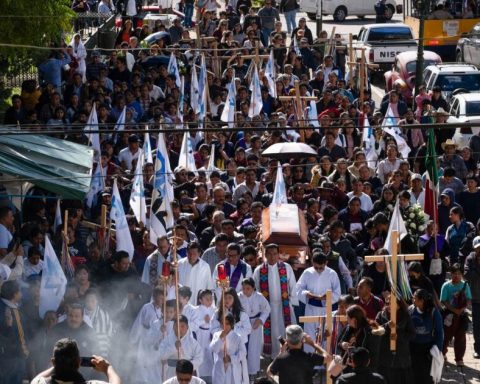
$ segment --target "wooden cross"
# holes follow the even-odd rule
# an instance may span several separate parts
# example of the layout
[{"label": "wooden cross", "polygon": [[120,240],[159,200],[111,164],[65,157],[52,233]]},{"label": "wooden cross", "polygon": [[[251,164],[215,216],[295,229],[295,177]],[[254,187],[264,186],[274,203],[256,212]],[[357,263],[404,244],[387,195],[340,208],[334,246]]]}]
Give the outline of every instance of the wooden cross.
[{"label": "wooden cross", "polygon": [[[292,96],[279,96],[278,99],[281,100],[286,100],[290,101],[294,100],[296,108],[297,117],[300,127],[305,127],[307,126],[306,122],[306,118],[304,112],[304,103],[302,102],[309,101],[317,101],[317,98],[312,96],[300,96],[300,83],[297,79],[295,82],[295,95],[292,100]],[[305,142],[305,134],[303,129],[300,130],[301,142]]]},{"label": "wooden cross", "polygon": [[[332,311],[332,291],[327,289],[326,294],[326,315],[316,316],[302,316],[298,319],[300,323],[321,323],[325,322],[325,330],[327,331],[326,346],[327,353],[330,347],[331,343],[333,328],[333,318],[335,317],[338,321],[345,322],[347,321],[347,317],[343,315],[339,315],[333,316]],[[331,384],[332,382],[331,376],[327,374],[327,384]]]},{"label": "wooden cross", "polygon": [[348,63],[350,76],[349,77],[349,82],[350,88],[352,88],[354,83],[353,82],[353,77],[354,71],[353,69],[355,64],[354,63],[354,58],[353,41],[353,37],[351,32],[349,35],[348,55],[348,56],[350,60]]},{"label": "wooden cross", "polygon": [[397,317],[397,299],[394,288],[397,288],[397,263],[398,259],[405,261],[412,261],[423,260],[424,256],[423,254],[415,254],[397,255],[398,250],[399,234],[397,230],[393,230],[391,233],[391,239],[392,255],[384,255],[366,256],[364,261],[369,262],[385,261],[385,258],[391,257],[392,271],[392,282],[395,287],[391,287],[390,300],[390,328],[391,332],[390,339],[390,351],[396,351],[396,345],[397,335],[396,331]]},{"label": "wooden cross", "polygon": [[335,32],[336,28],[335,25],[332,29],[332,31],[327,43],[326,44],[324,50],[324,57],[328,55],[332,55],[333,53],[333,47],[335,44]]}]

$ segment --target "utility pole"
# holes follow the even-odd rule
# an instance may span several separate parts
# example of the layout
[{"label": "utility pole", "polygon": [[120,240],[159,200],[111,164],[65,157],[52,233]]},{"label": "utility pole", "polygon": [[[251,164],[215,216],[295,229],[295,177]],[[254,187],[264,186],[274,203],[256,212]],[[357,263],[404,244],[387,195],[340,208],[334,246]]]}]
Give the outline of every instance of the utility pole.
[{"label": "utility pole", "polygon": [[420,0],[416,2],[416,6],[419,11],[420,20],[419,21],[418,43],[417,56],[417,60],[415,80],[415,93],[414,97],[418,95],[419,87],[423,84],[424,56],[424,31],[425,15],[429,12],[430,4],[430,0]]},{"label": "utility pole", "polygon": [[323,16],[322,12],[323,8],[323,0],[317,0],[316,3],[317,7],[316,12],[316,27],[317,37],[319,37],[323,27]]}]

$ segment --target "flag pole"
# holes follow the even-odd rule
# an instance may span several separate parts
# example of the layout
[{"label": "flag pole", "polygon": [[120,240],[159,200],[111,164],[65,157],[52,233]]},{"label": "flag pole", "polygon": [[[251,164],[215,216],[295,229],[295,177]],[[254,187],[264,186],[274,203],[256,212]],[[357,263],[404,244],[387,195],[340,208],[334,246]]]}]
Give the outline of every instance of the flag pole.
[{"label": "flag pole", "polygon": [[[173,239],[172,250],[173,258],[175,266],[175,273],[176,281],[175,285],[176,295],[176,311],[177,333],[177,341],[180,342],[180,326],[179,321],[180,317],[179,294],[179,277],[178,268],[177,251],[177,247],[176,240],[177,240],[175,227],[173,229]],[[180,345],[177,348],[177,356],[180,360]]]}]

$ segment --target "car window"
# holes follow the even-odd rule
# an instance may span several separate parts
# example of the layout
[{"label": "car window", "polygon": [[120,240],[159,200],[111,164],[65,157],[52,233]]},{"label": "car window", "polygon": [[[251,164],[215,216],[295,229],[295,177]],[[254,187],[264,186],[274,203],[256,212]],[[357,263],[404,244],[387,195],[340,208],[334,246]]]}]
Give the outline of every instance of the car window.
[{"label": "car window", "polygon": [[426,85],[427,83],[427,89],[431,89],[428,86],[428,85],[431,75],[432,72],[429,70],[425,70],[424,77],[424,81]]},{"label": "car window", "polygon": [[480,73],[476,73],[472,74],[440,74],[437,76],[436,85],[439,85],[442,89],[444,91],[450,92],[460,88],[466,89],[470,91],[477,91],[480,87]]},{"label": "car window", "polygon": [[476,116],[480,115],[480,100],[478,101],[470,101],[466,103],[466,116]]},{"label": "car window", "polygon": [[359,33],[358,36],[358,41],[363,41],[364,33],[365,33],[365,29],[362,28]]},{"label": "car window", "polygon": [[[407,62],[406,69],[408,73],[413,73],[416,71],[416,67],[417,61],[415,60],[408,63]],[[432,60],[425,60],[424,62],[423,69],[424,69],[429,66],[432,65],[436,64],[436,61]]]},{"label": "car window", "polygon": [[370,32],[368,37],[368,41],[373,41],[396,40],[407,40],[413,38],[410,28],[400,27],[383,27],[379,28],[374,28],[370,29]]},{"label": "car window", "polygon": [[459,101],[458,99],[454,99],[451,105],[450,112],[450,113],[458,118],[459,116],[459,111],[458,109],[459,105]]}]

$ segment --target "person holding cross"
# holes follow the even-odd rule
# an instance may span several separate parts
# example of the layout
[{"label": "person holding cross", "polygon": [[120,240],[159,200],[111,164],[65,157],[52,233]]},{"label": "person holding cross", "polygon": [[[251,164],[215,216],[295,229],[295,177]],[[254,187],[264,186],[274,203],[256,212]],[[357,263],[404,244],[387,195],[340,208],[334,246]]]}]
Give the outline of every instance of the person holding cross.
[{"label": "person holding cross", "polygon": [[265,245],[265,251],[266,261],[264,262],[255,269],[254,276],[256,287],[270,303],[271,309],[270,317],[264,322],[264,353],[275,357],[279,351],[279,345],[276,341],[278,337],[283,335],[285,328],[289,325],[296,323],[293,307],[293,305],[298,305],[298,300],[296,288],[296,281],[292,267],[290,265],[279,260],[279,246],[272,243]]},{"label": "person holding cross", "polygon": [[[313,253],[312,264],[314,265],[304,271],[296,285],[297,293],[299,300],[305,303],[305,316],[324,316],[326,313],[326,293],[328,289],[332,291],[332,298],[333,310],[337,309],[337,303],[341,293],[339,277],[335,271],[327,266],[327,257],[320,249],[316,249]],[[319,323],[306,323],[304,326],[305,332],[315,339],[315,333]],[[311,352],[312,348],[306,344],[306,351]]]}]

